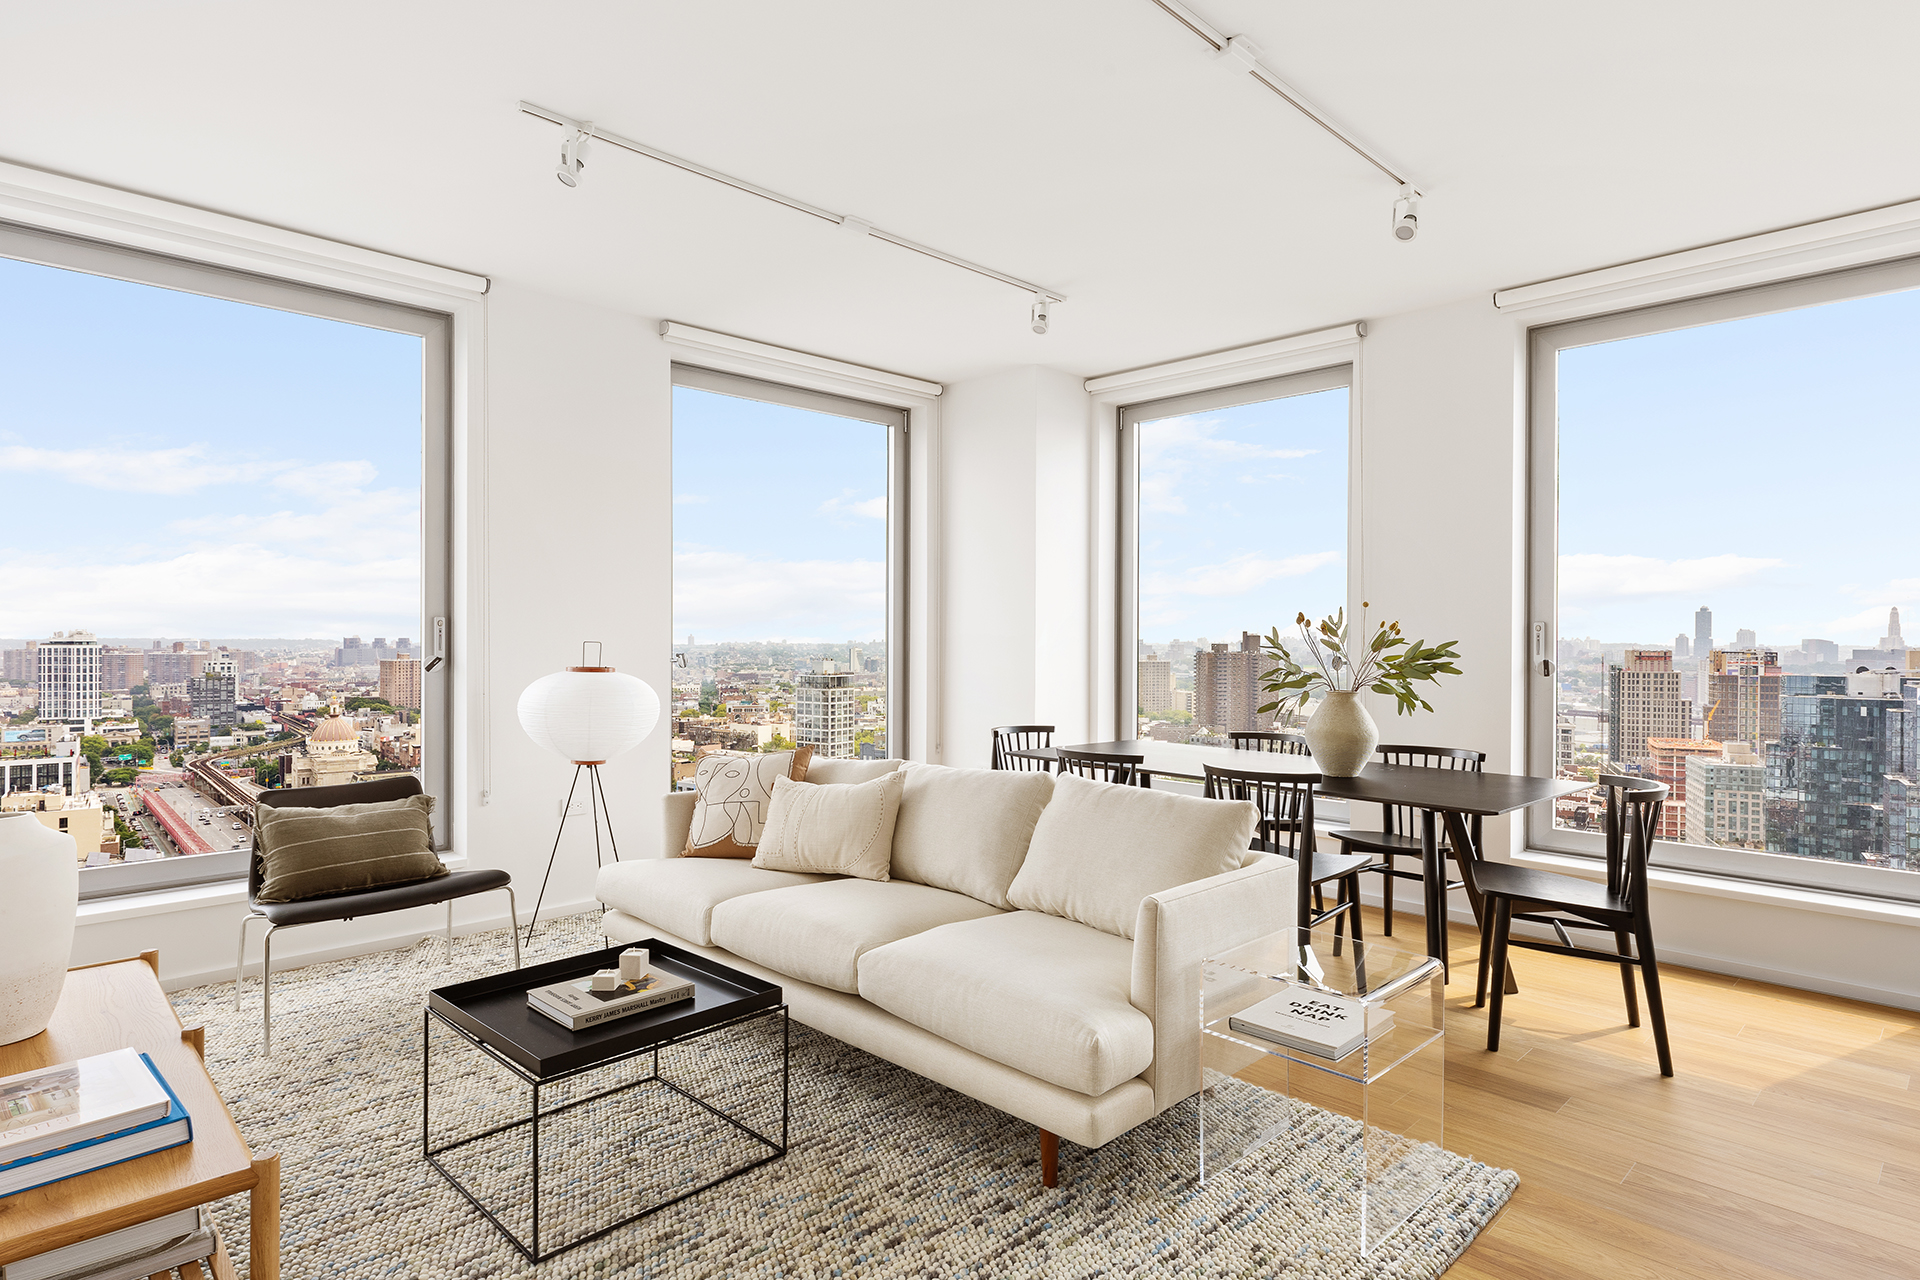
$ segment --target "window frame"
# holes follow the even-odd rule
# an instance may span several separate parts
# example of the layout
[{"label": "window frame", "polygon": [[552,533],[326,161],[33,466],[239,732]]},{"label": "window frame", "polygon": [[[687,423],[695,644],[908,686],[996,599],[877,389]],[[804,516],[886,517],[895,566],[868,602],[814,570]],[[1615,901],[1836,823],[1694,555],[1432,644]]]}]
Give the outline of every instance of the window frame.
[{"label": "window frame", "polygon": [[886,563],[887,741],[886,758],[907,759],[909,707],[909,674],[910,454],[913,411],[906,408],[709,367],[677,358],[671,365],[671,386],[714,392],[888,427]]},{"label": "window frame", "polygon": [[[422,347],[421,460],[421,647],[431,651],[425,660],[449,655],[435,647],[453,616],[453,512],[454,316],[449,312],[68,234],[0,219],[0,257],[76,272],[419,337]],[[87,869],[81,880],[81,901],[244,879],[251,853],[240,850]],[[422,784],[443,815],[454,812],[454,709],[448,680],[422,680]],[[451,848],[451,821],[435,823],[435,849],[444,853]]]},{"label": "window frame", "polygon": [[1288,398],[1341,388],[1348,390],[1347,445],[1346,598],[1350,614],[1357,581],[1355,514],[1358,509],[1358,425],[1354,359],[1344,355],[1332,363],[1243,382],[1120,405],[1117,416],[1118,497],[1116,527],[1115,655],[1113,696],[1115,737],[1125,741],[1137,732],[1138,717],[1140,424],[1172,417]]},{"label": "window frame", "polygon": [[[1553,777],[1558,658],[1559,437],[1557,355],[1564,350],[1893,293],[1920,289],[1919,257],[1854,267],[1536,326],[1528,329],[1528,594],[1526,711],[1528,772]],[[1700,846],[1662,839],[1657,843],[1659,866],[1701,875],[1904,903],[1920,903],[1920,873],[1751,850]],[[1529,850],[1601,862],[1604,858],[1603,835],[1555,828],[1551,805],[1528,810],[1524,837]]]}]

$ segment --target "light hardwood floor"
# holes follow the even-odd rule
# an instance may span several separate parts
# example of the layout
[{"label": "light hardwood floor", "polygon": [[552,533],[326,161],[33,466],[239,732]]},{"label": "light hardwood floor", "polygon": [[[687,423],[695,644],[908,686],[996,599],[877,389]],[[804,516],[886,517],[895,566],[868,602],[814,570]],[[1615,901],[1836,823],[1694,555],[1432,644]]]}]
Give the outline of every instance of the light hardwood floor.
[{"label": "light hardwood floor", "polygon": [[[1521,993],[1507,998],[1501,1052],[1485,1052],[1486,1014],[1471,1007],[1478,935],[1456,926],[1446,1054],[1446,1145],[1454,1151],[1518,1171],[1522,1183],[1506,1208],[1447,1274],[1450,1280],[1782,1280],[1786,1277],[1920,1278],[1920,1014],[1670,966],[1661,969],[1677,1077],[1659,1077],[1650,1031],[1626,1027],[1618,968],[1563,957],[1515,951]],[[1419,918],[1401,915],[1395,930],[1417,939]],[[1368,935],[1378,939],[1379,913],[1369,911]]]}]

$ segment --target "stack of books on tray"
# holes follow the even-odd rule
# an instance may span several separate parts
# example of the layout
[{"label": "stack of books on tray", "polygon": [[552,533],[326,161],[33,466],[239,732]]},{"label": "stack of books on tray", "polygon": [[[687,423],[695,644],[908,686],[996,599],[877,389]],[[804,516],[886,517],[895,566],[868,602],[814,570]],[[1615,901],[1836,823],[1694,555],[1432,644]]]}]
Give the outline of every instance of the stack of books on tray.
[{"label": "stack of books on tray", "polygon": [[0,1079],[0,1196],[7,1196],[191,1141],[190,1116],[147,1056],[130,1048]]},{"label": "stack of books on tray", "polygon": [[201,1208],[194,1207],[1,1266],[0,1280],[140,1280],[213,1255],[219,1246],[211,1224]]},{"label": "stack of books on tray", "polygon": [[1392,1027],[1394,1014],[1388,1009],[1368,1006],[1358,999],[1297,985],[1227,1018],[1231,1031],[1332,1060],[1341,1060],[1371,1037],[1379,1037]]},{"label": "stack of books on tray", "polygon": [[577,1031],[692,997],[695,993],[694,982],[648,967],[640,977],[620,980],[608,990],[595,990],[592,978],[583,978],[531,989],[527,993],[529,1007],[568,1028]]}]

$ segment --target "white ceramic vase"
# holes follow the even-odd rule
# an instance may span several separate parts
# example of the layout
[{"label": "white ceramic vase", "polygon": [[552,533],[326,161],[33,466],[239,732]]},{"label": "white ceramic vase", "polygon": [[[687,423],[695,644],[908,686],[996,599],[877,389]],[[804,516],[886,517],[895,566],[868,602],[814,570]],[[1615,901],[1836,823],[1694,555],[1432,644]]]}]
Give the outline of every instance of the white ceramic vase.
[{"label": "white ceramic vase", "polygon": [[1372,757],[1379,742],[1378,728],[1355,691],[1330,691],[1324,693],[1304,730],[1309,749],[1320,773],[1330,777],[1356,777]]},{"label": "white ceramic vase", "polygon": [[71,954],[77,907],[78,872],[77,849],[73,836],[49,829],[30,813],[0,814],[0,917],[0,1046],[33,1037],[46,1029],[62,991]]}]

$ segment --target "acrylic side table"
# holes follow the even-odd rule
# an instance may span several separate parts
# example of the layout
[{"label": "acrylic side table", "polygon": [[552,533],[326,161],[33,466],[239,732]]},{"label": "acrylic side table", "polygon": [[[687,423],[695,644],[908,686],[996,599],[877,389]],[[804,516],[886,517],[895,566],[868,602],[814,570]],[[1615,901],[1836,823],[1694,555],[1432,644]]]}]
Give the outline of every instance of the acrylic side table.
[{"label": "acrylic side table", "polygon": [[[1344,939],[1337,955],[1331,924],[1312,929],[1288,928],[1203,960],[1200,1013],[1205,1084],[1200,1100],[1199,1172],[1202,1183],[1231,1177],[1280,1152],[1309,1148],[1318,1180],[1355,1218],[1359,1252],[1369,1253],[1438,1193],[1444,1179],[1444,968],[1437,959],[1395,947]],[[1228,1019],[1261,1001],[1298,986],[1364,1004],[1370,1030],[1366,1042],[1337,1061],[1234,1031]]]}]

